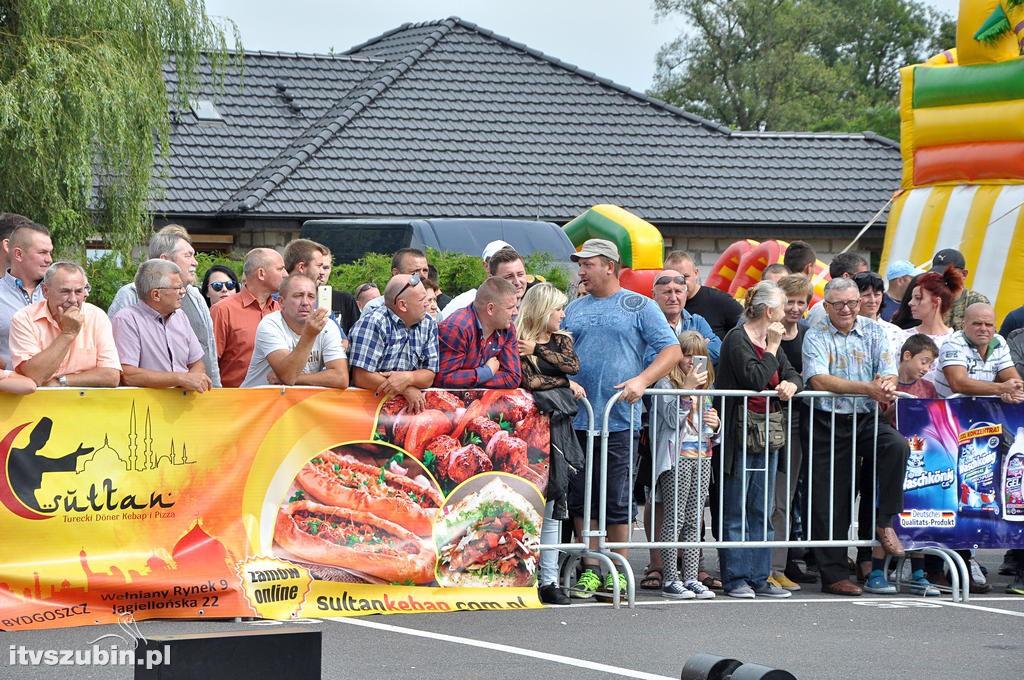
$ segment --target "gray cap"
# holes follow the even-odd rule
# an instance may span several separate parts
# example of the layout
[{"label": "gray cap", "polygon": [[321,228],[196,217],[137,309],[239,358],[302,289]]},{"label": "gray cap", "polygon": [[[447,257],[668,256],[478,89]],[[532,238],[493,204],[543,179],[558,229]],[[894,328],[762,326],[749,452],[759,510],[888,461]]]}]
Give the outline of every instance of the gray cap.
[{"label": "gray cap", "polygon": [[578,262],[579,259],[584,259],[599,256],[603,256],[615,262],[620,262],[620,256],[616,245],[610,241],[602,239],[590,239],[585,242],[577,253],[570,255],[570,259],[574,262]]}]

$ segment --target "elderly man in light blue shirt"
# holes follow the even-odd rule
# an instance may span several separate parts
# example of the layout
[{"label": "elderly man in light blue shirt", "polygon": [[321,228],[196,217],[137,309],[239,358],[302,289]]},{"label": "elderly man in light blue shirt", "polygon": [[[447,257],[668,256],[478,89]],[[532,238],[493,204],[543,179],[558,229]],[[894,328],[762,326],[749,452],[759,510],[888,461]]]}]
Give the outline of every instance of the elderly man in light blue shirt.
[{"label": "elderly man in light blue shirt", "polygon": [[[197,262],[191,240],[186,231],[178,225],[166,225],[150,238],[148,257],[168,260],[177,264],[180,269],[185,291],[181,301],[181,307],[203,349],[203,363],[214,387],[222,386],[212,319],[209,308],[202,294],[194,284]],[[119,289],[108,310],[108,314],[111,318],[120,310],[140,301],[133,281]]]},{"label": "elderly man in light blue shirt", "polygon": [[[827,316],[807,330],[803,347],[803,372],[805,381],[812,389],[850,395],[815,400],[812,411],[813,445],[811,456],[811,516],[813,540],[845,540],[851,525],[850,501],[854,481],[852,473],[854,456],[862,458],[860,527],[863,532],[871,532],[871,516],[876,507],[874,533],[887,553],[902,555],[903,549],[892,527],[892,519],[903,510],[903,482],[909,449],[906,439],[884,421],[874,418],[875,402],[890,403],[896,394],[897,368],[883,329],[873,321],[858,315],[860,292],[853,279],[835,278],[826,285],[823,306]],[[846,548],[816,548],[815,552],[821,572],[823,592],[840,595],[860,595],[862,590],[848,579]],[[886,588],[871,592],[891,592]]]}]

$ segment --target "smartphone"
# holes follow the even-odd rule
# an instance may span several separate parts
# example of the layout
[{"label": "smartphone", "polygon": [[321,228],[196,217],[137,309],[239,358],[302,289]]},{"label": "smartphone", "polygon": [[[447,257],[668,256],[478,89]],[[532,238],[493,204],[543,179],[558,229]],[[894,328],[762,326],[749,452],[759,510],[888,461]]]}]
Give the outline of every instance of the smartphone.
[{"label": "smartphone", "polygon": [[329,285],[320,285],[317,289],[317,308],[326,308],[330,314],[332,308],[332,287]]},{"label": "smartphone", "polygon": [[693,367],[695,371],[707,372],[708,368],[708,357],[706,356],[699,355],[692,358]]}]

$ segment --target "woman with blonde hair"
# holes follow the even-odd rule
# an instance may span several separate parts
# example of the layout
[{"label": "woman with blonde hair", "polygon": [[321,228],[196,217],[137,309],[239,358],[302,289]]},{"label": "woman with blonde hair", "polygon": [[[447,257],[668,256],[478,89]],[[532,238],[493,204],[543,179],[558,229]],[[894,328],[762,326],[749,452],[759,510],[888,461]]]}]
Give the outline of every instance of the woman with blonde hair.
[{"label": "woman with blonde hair", "polygon": [[[532,392],[539,411],[550,415],[551,430],[549,476],[545,494],[546,502],[540,545],[552,545],[560,542],[561,521],[569,517],[567,504],[569,476],[581,472],[584,463],[582,450],[572,428],[572,419],[577,410],[575,400],[586,396],[581,386],[568,378],[579,371],[579,361],[574,351],[571,335],[560,328],[567,296],[550,283],[542,283],[530,287],[521,302],[515,324],[521,362],[521,386]],[[539,580],[541,600],[548,604],[570,604],[570,599],[558,585],[558,557],[554,550],[541,551]]]}]

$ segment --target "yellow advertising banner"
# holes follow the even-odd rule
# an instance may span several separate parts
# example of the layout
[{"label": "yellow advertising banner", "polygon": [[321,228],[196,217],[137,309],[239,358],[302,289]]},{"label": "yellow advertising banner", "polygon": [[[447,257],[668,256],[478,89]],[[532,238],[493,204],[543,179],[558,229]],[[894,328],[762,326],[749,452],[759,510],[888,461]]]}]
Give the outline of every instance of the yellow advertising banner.
[{"label": "yellow advertising banner", "polygon": [[0,558],[0,628],[9,630],[111,623],[129,613],[136,618],[312,617],[538,607],[536,580],[549,451],[549,425],[524,390],[428,391],[425,410],[413,415],[402,397],[384,400],[357,389],[221,389],[202,394],[140,389],[43,390],[25,398],[0,394],[0,531],[5,546]]}]

